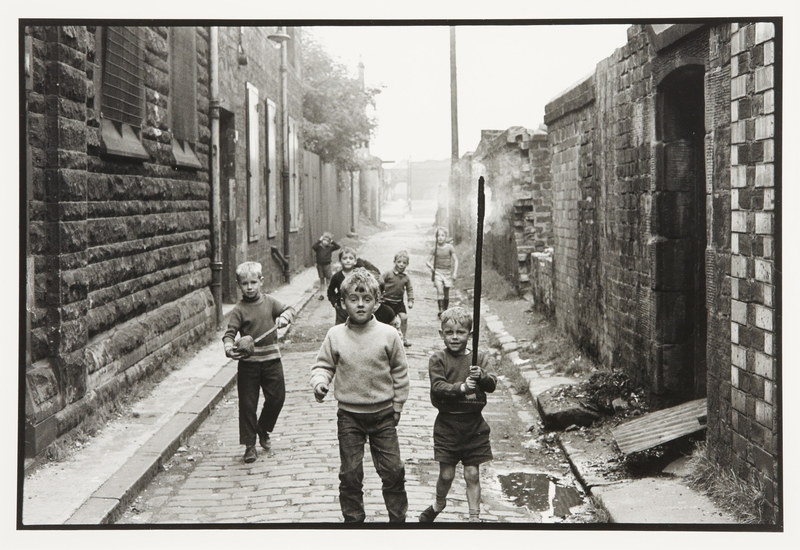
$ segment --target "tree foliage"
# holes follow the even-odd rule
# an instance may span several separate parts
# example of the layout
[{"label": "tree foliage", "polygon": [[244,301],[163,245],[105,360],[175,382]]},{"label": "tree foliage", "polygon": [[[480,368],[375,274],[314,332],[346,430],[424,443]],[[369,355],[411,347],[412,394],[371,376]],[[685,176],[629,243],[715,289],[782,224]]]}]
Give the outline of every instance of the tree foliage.
[{"label": "tree foliage", "polygon": [[307,36],[302,48],[303,102],[304,121],[303,126],[303,138],[305,148],[318,154],[324,161],[334,163],[341,169],[356,170],[362,167],[358,152],[369,139],[377,124],[375,120],[367,114],[367,105],[374,105],[374,98],[381,91],[377,88],[363,88],[358,78],[350,75],[345,65],[335,59],[318,43]]}]

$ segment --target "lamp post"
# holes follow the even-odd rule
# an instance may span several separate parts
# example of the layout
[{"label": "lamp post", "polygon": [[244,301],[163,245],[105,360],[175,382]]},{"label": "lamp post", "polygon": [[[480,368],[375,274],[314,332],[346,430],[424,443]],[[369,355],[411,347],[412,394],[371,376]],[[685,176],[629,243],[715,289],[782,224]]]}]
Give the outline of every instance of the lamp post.
[{"label": "lamp post", "polygon": [[268,35],[268,39],[276,43],[281,52],[280,67],[281,106],[282,152],[281,185],[282,189],[283,221],[283,254],[285,259],[284,268],[284,274],[286,282],[290,282],[290,193],[289,152],[288,105],[288,55],[286,44],[290,38],[283,27],[277,27],[276,31]]}]

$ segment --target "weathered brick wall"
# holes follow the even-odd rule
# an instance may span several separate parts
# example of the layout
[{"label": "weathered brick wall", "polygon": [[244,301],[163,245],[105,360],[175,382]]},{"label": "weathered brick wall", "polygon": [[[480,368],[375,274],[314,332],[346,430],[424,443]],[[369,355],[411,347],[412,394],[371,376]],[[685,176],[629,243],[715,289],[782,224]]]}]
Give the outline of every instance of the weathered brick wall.
[{"label": "weathered brick wall", "polygon": [[596,130],[594,107],[595,95],[595,81],[593,75],[575,85],[546,107],[545,117],[551,154],[554,247],[553,262],[554,277],[555,315],[558,326],[589,350],[597,350],[598,310],[602,307],[597,297],[600,282],[597,277],[598,259],[596,250],[597,242],[594,236],[597,226],[596,190],[593,134]]},{"label": "weathered brick wall", "polygon": [[552,178],[550,168],[550,150],[546,131],[543,126],[531,136],[529,144],[527,169],[530,173],[531,203],[532,210],[526,214],[524,229],[526,246],[533,246],[533,251],[540,252],[553,245],[553,205]]},{"label": "weathered brick wall", "polygon": [[528,271],[530,278],[530,284],[531,300],[534,308],[538,311],[548,316],[553,316],[555,312],[554,287],[554,266],[552,248],[545,252],[535,252],[530,254]]},{"label": "weathered brick wall", "polygon": [[598,120],[605,121],[597,127],[593,140],[597,149],[593,170],[601,188],[588,201],[596,205],[597,216],[592,235],[597,241],[594,251],[599,262],[597,273],[600,287],[594,291],[601,305],[595,316],[604,333],[600,338],[601,357],[615,368],[621,369],[650,392],[657,391],[658,377],[654,375],[651,364],[650,345],[653,338],[652,273],[649,245],[653,239],[650,231],[651,193],[653,185],[653,173],[651,145],[654,140],[654,115],[652,78],[650,63],[653,54],[642,27],[634,26],[629,29],[627,42],[610,57],[598,64],[596,75],[596,106]]},{"label": "weathered brick wall", "polygon": [[[768,518],[773,518],[779,503],[779,402],[777,358],[779,318],[777,309],[779,277],[776,252],[775,111],[775,26],[771,23],[732,25],[730,38],[731,114],[730,144],[731,222],[731,365],[729,383],[720,383],[720,389],[729,391],[731,404],[729,421],[732,432],[732,453],[729,464],[740,477],[759,480],[766,489]],[[715,433],[711,443],[717,444],[720,433]]]},{"label": "weathered brick wall", "polygon": [[[778,326],[779,258],[776,244],[775,123],[775,29],[770,23],[708,25],[656,50],[645,26],[631,26],[627,44],[599,63],[595,73],[551,102],[546,108],[553,184],[555,248],[553,260],[555,314],[559,325],[604,363],[621,370],[645,387],[656,407],[692,392],[691,378],[687,389],[678,378],[688,374],[679,363],[681,338],[680,314],[681,302],[664,302],[680,294],[694,275],[693,263],[703,262],[705,313],[691,319],[691,337],[705,345],[704,364],[695,366],[694,394],[708,397],[708,442],[713,460],[765,488],[767,522],[776,518],[780,499],[778,440]],[[677,127],[674,120],[661,120],[661,135],[657,136],[658,109],[665,116],[683,112],[659,107],[662,79],[676,75],[685,79],[699,69],[702,81],[700,100],[688,106],[702,105],[704,171],[699,172],[704,189],[700,192],[699,211],[682,203],[668,205],[670,200],[688,201],[695,188],[689,173],[698,161],[684,156],[685,142],[664,135],[664,128]],[[689,244],[680,240],[686,232],[705,237]],[[664,179],[670,169],[674,179]]]},{"label": "weathered brick wall", "polygon": [[709,29],[709,62],[706,74],[707,113],[706,158],[706,171],[710,188],[707,197],[707,211],[713,214],[708,217],[708,245],[706,249],[706,276],[708,327],[707,356],[707,385],[708,421],[706,435],[710,454],[721,464],[729,462],[732,449],[731,402],[730,382],[731,378],[731,281],[730,276],[731,254],[731,69],[730,25],[719,25]]},{"label": "weathered brick wall", "polygon": [[479,144],[472,161],[480,164],[485,175],[487,194],[485,250],[486,258],[497,271],[505,275],[518,291],[527,287],[527,257],[530,252],[539,251],[552,244],[552,194],[548,167],[549,151],[544,131],[535,132],[519,127],[513,127],[496,135],[492,132]]},{"label": "weathered brick wall", "polygon": [[[29,202],[29,262],[33,291],[28,307],[30,320],[30,360],[26,375],[26,456],[36,455],[56,438],[83,422],[86,416],[157,368],[177,351],[184,349],[213,326],[213,306],[210,291],[209,175],[207,170],[175,170],[171,165],[171,138],[168,113],[169,91],[167,28],[145,27],[144,78],[146,108],[140,136],[150,159],[144,162],[125,162],[100,155],[99,91],[94,88],[97,52],[95,28],[41,26],[24,29],[32,44],[32,84],[26,95]],[[208,113],[207,29],[197,28],[197,107],[199,134],[195,152],[202,165],[207,167],[209,142]]]}]

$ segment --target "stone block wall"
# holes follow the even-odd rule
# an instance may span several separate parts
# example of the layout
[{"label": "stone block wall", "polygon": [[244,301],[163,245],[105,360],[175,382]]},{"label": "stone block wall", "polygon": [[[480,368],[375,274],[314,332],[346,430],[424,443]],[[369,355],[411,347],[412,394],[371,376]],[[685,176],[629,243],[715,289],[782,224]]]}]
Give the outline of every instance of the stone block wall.
[{"label": "stone block wall", "polygon": [[109,157],[101,152],[99,92],[95,87],[98,53],[95,28],[78,26],[37,26],[24,29],[30,45],[31,75],[25,98],[28,200],[28,315],[30,328],[26,366],[26,456],[36,456],[58,437],[81,424],[91,414],[148,375],[161,368],[165,360],[194,342],[214,326],[214,310],[210,292],[210,191],[208,165],[210,134],[208,127],[208,29],[196,28],[198,135],[195,152],[203,168],[197,170],[177,169],[172,166],[169,100],[168,30],[164,27],[144,27],[144,116],[140,138],[149,158],[144,163]]}]

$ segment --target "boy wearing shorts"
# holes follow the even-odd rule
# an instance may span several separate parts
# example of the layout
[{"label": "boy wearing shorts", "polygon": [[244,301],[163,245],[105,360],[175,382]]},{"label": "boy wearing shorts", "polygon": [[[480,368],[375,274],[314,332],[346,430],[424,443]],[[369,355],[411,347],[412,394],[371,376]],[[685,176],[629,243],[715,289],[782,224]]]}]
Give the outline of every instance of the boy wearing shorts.
[{"label": "boy wearing shorts", "polygon": [[383,278],[385,289],[383,297],[383,303],[391,308],[400,320],[403,343],[406,348],[411,345],[408,341],[406,336],[407,332],[407,322],[408,316],[404,299],[404,294],[408,298],[408,309],[413,308],[414,302],[414,293],[412,284],[409,276],[405,271],[409,263],[409,255],[407,251],[403,250],[396,253],[394,259],[394,265],[393,269],[383,274]]},{"label": "boy wearing shorts", "polygon": [[446,506],[446,497],[451,487],[458,462],[462,462],[463,466],[470,522],[479,522],[481,493],[479,465],[493,459],[489,436],[490,429],[481,412],[486,403],[486,394],[495,391],[497,380],[495,375],[487,372],[487,359],[485,354],[477,353],[477,365],[472,365],[472,352],[466,347],[472,334],[472,315],[462,308],[455,307],[442,312],[440,334],[446,346],[444,350],[434,352],[429,361],[430,389],[431,403],[439,410],[433,429],[434,457],[441,465],[436,487],[435,502],[419,515],[419,522],[432,522]]}]

